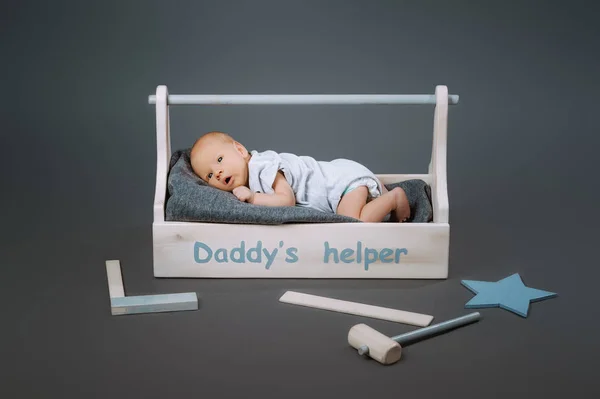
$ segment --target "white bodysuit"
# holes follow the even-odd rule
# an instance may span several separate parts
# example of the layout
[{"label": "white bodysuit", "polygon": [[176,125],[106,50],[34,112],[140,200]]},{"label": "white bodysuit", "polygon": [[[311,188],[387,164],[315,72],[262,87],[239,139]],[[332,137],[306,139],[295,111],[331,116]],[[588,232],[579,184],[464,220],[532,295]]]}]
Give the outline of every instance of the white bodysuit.
[{"label": "white bodysuit", "polygon": [[279,153],[269,150],[263,152],[251,151],[252,156],[249,162],[249,187],[252,192],[271,194],[275,192],[272,187],[277,172],[281,170],[296,196],[296,205],[316,209],[324,212],[335,213],[342,195],[363,184],[368,187],[370,198],[376,198],[382,194],[383,188],[378,178],[366,167],[354,161],[343,159],[337,159],[330,161],[317,161],[313,158],[308,156],[299,156],[288,153]]}]

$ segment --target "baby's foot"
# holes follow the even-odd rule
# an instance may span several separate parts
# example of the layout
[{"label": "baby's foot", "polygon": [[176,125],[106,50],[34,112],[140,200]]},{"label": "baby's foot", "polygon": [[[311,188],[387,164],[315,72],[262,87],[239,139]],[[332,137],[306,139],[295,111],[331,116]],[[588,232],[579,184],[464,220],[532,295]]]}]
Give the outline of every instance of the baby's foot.
[{"label": "baby's foot", "polygon": [[402,188],[398,187],[393,189],[395,194],[396,202],[396,207],[395,211],[396,220],[399,222],[404,222],[410,218],[411,214],[410,209],[410,205],[406,194]]}]

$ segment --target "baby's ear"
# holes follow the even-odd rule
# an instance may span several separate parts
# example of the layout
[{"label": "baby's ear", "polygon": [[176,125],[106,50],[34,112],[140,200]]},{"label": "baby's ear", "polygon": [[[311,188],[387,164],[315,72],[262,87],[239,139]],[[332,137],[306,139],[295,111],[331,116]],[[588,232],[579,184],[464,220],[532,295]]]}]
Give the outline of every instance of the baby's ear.
[{"label": "baby's ear", "polygon": [[248,154],[248,152],[246,148],[240,143],[236,141],[234,141],[234,146],[238,152],[243,156],[241,157],[246,157]]}]

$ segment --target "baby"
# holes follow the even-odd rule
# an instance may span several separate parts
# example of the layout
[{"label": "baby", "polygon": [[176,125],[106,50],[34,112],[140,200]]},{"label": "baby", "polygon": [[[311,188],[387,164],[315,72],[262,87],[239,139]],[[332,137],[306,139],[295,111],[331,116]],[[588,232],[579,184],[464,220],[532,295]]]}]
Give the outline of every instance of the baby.
[{"label": "baby", "polygon": [[233,193],[238,199],[255,205],[272,206],[302,206],[346,216],[366,222],[379,222],[390,220],[405,222],[411,215],[410,203],[405,192],[400,186],[388,191],[378,178],[368,169],[359,163],[345,159],[336,159],[329,162],[317,161],[311,157],[271,151],[258,152],[254,150],[250,152],[241,144],[226,133],[218,132],[209,132],[198,139],[191,148],[190,159],[193,172],[210,186]]}]

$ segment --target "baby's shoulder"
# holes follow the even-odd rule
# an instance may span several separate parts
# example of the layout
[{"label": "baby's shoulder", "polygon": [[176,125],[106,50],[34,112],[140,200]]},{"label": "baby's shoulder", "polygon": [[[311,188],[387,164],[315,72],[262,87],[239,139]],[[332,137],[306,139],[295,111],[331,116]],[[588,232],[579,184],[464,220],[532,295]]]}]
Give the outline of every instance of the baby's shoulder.
[{"label": "baby's shoulder", "polygon": [[280,162],[281,159],[280,154],[274,151],[270,150],[261,151],[253,150],[250,152],[251,156],[249,162],[249,166],[255,165],[273,163]]},{"label": "baby's shoulder", "polygon": [[251,157],[256,159],[269,158],[274,158],[279,156],[280,155],[276,152],[272,150],[267,150],[261,151],[255,150],[251,150],[250,153],[253,156]]},{"label": "baby's shoulder", "polygon": [[286,152],[277,152],[273,150],[267,150],[261,151],[253,150],[249,153],[251,154],[250,162],[286,162],[295,162],[302,158],[297,155],[292,153]]},{"label": "baby's shoulder", "polygon": [[250,152],[251,156],[248,164],[248,168],[252,171],[257,170],[261,170],[275,168],[279,168],[286,163],[284,159],[277,152],[272,150],[268,150],[262,151],[252,150]]}]

